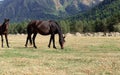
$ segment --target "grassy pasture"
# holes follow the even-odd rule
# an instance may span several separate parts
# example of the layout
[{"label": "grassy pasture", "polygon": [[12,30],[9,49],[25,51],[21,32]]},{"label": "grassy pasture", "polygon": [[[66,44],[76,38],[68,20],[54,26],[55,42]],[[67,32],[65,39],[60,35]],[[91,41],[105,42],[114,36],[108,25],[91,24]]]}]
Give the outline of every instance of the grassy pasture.
[{"label": "grassy pasture", "polygon": [[[26,35],[9,35],[9,38],[10,48],[7,48],[5,42],[4,45],[6,47],[2,48],[0,46],[0,75],[120,75],[120,37],[87,37],[69,36],[66,37],[65,49],[63,50],[61,50],[59,45],[58,42],[58,37],[56,37],[56,45],[58,49],[53,49],[52,46],[49,48],[47,47],[49,40],[49,36],[45,36],[37,35],[36,41],[37,49],[35,49],[30,46],[28,48],[24,48],[25,41],[26,39]],[[0,43],[1,45],[1,41]]]}]

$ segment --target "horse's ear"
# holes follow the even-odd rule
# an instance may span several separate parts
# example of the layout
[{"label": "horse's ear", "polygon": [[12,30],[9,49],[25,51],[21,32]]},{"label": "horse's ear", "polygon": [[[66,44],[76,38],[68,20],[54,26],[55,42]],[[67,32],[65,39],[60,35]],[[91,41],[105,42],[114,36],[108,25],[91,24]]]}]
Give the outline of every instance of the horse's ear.
[{"label": "horse's ear", "polygon": [[65,40],[66,36],[65,34],[63,37],[64,42],[67,42]]},{"label": "horse's ear", "polygon": [[10,19],[6,19],[9,21],[10,21]]},{"label": "horse's ear", "polygon": [[64,33],[63,38],[66,38],[66,35]]},{"label": "horse's ear", "polygon": [[68,35],[64,34],[64,38],[66,38],[66,36]]}]

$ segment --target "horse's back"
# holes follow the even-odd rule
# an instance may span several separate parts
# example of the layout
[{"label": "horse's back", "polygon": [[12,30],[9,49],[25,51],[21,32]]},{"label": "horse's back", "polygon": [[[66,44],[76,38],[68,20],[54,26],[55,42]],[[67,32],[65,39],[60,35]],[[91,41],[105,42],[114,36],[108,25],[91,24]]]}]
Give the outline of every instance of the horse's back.
[{"label": "horse's back", "polygon": [[57,33],[59,28],[58,24],[54,21],[52,20],[45,21],[39,20],[36,20],[32,21],[28,24],[27,31],[32,33],[37,32],[35,33],[39,33],[43,35],[47,35],[53,33]]},{"label": "horse's back", "polygon": [[37,27],[38,28],[38,32],[43,35],[46,35],[50,34],[50,28],[51,30],[49,21],[41,21],[40,25],[39,23]]},{"label": "horse's back", "polygon": [[33,20],[35,21],[31,21],[28,25],[27,28],[27,32],[32,33],[39,33],[43,35],[48,35],[50,30],[49,23],[47,21],[37,20]]}]

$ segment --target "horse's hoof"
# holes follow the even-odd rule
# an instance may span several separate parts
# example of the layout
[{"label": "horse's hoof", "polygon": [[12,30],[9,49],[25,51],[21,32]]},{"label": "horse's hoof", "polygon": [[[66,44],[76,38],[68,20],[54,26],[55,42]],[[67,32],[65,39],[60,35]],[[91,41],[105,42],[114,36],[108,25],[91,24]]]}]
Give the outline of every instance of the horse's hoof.
[{"label": "horse's hoof", "polygon": [[9,45],[6,46],[9,48]]},{"label": "horse's hoof", "polygon": [[50,48],[50,45],[47,46]]},{"label": "horse's hoof", "polygon": [[27,47],[27,45],[24,46]]},{"label": "horse's hoof", "polygon": [[56,49],[58,48],[54,47],[52,48]]},{"label": "horse's hoof", "polygon": [[36,48],[38,47],[34,46],[35,49],[38,49]]},{"label": "horse's hoof", "polygon": [[65,48],[60,48],[63,49]]}]

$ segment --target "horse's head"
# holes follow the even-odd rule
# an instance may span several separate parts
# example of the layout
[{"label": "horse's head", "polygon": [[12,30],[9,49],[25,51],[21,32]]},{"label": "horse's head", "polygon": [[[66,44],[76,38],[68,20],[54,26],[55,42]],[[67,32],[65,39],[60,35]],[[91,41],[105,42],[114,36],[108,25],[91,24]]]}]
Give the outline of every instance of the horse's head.
[{"label": "horse's head", "polygon": [[59,41],[61,48],[62,50],[64,48],[65,38],[67,36],[62,36],[60,40]]},{"label": "horse's head", "polygon": [[4,21],[5,24],[8,24],[9,23],[9,19],[5,18]]}]

